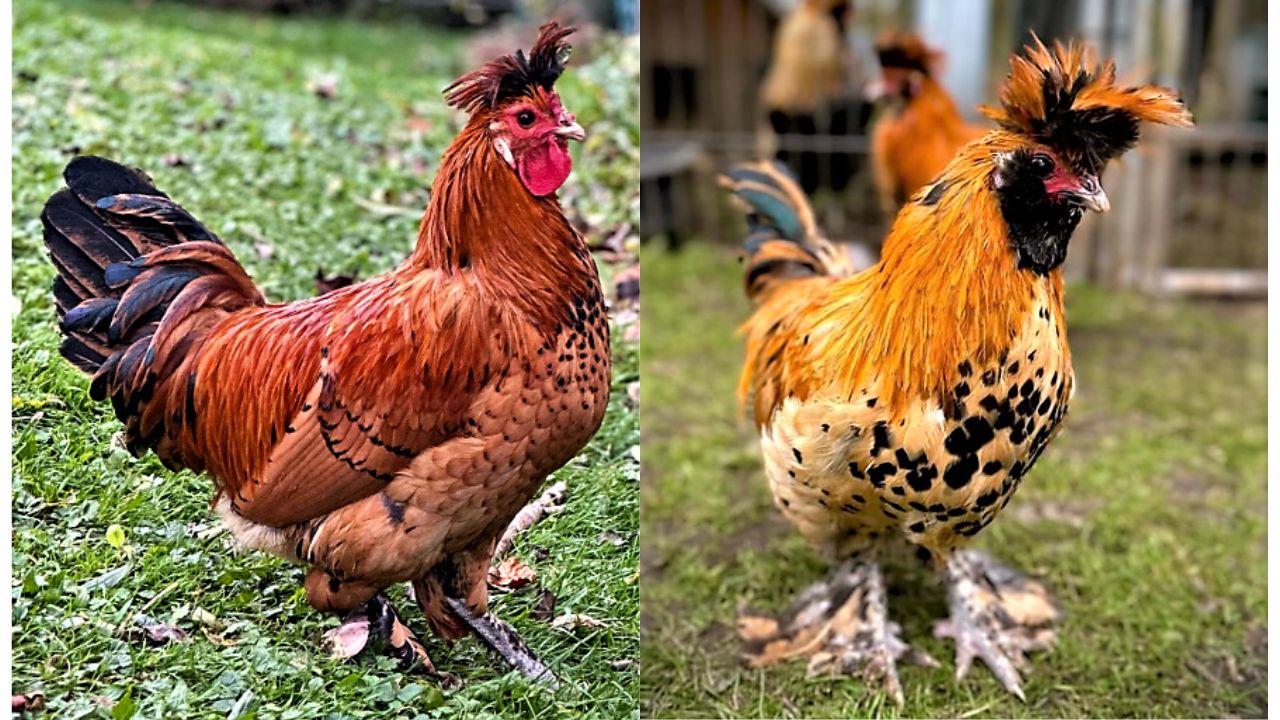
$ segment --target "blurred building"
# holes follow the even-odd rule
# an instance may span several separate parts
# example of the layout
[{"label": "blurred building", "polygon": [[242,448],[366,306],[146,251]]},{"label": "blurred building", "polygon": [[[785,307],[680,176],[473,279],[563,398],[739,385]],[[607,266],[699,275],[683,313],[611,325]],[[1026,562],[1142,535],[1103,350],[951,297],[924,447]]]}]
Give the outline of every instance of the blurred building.
[{"label": "blurred building", "polygon": [[[947,55],[941,81],[968,117],[980,122],[976,106],[991,101],[1008,67],[1008,56],[1035,33],[1045,40],[1078,38],[1093,43],[1104,57],[1115,58],[1121,75],[1180,88],[1199,123],[1194,132],[1151,131],[1142,149],[1111,170],[1105,180],[1116,210],[1083,226],[1073,244],[1069,272],[1110,285],[1162,289],[1265,288],[1266,68],[1266,3],[1253,0],[853,0],[853,18],[845,34],[852,65],[876,73],[870,42],[884,28],[912,28]],[[817,192],[817,207],[833,237],[875,245],[888,225],[875,206],[865,159],[869,146],[864,125],[833,135],[778,136],[771,131],[759,91],[773,52],[773,37],[784,18],[805,0],[645,0],[640,7],[645,36],[642,47],[643,211],[645,236],[728,238],[737,229],[714,184],[714,174],[738,160],[769,156],[779,147],[809,148],[822,153],[854,153],[847,180],[830,184],[840,190]]]}]

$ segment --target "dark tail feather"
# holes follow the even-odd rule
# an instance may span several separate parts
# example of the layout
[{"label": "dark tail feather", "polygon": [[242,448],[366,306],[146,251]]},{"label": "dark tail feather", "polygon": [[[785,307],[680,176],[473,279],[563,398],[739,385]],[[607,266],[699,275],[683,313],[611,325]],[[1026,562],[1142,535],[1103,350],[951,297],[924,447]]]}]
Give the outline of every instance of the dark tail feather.
[{"label": "dark tail feather", "polygon": [[773,287],[792,279],[824,275],[841,276],[849,274],[851,269],[845,256],[826,239],[817,225],[812,208],[802,190],[786,168],[775,160],[739,165],[720,179],[721,185],[729,190],[746,215],[749,230],[743,244],[747,255],[746,294],[755,301]]},{"label": "dark tail feather", "polygon": [[[210,323],[239,307],[262,304],[265,300],[232,254],[213,233],[157,188],[145,174],[101,157],[78,157],[63,171],[68,186],[49,198],[42,214],[45,244],[59,275],[53,288],[61,329],[66,337],[59,352],[82,371],[94,375],[90,393],[96,400],[110,397],[120,419],[126,423],[128,447],[136,452],[155,442],[162,430],[154,425],[142,429],[139,419],[158,379],[152,364],[158,351],[152,344],[162,326],[175,327],[194,314],[211,308]],[[184,293],[205,293],[211,278],[223,291],[213,309]],[[181,318],[170,317],[169,308],[180,307]],[[191,351],[195,343],[177,343],[186,351]]]}]

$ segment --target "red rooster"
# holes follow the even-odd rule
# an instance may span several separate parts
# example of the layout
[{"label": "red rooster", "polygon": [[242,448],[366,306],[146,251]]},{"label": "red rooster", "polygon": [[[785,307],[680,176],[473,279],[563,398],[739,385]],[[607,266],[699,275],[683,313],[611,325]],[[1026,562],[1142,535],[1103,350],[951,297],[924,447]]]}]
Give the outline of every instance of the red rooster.
[{"label": "red rooster", "polygon": [[240,543],[311,566],[304,582],[309,603],[319,611],[362,611],[389,635],[393,655],[436,672],[423,647],[399,619],[382,592],[390,585],[410,581],[430,627],[443,638],[458,638],[487,613],[486,577],[495,541],[544,479],[582,449],[601,423],[610,387],[609,333],[599,279],[584,240],[565,217],[554,194],[571,172],[567,141],[585,134],[553,89],[566,61],[570,29],[547,23],[530,52],[502,56],[446,88],[446,102],[470,114],[466,125],[444,155],[413,254],[389,273],[306,301],[269,304],[225,244],[139,172],[98,157],[78,157],[64,170],[67,187],[49,198],[42,215],[45,241],[59,274],[53,289],[65,339],[60,353],[92,377],[91,397],[111,400],[133,454],[154,451],[167,467],[207,472],[216,482],[215,509]]}]

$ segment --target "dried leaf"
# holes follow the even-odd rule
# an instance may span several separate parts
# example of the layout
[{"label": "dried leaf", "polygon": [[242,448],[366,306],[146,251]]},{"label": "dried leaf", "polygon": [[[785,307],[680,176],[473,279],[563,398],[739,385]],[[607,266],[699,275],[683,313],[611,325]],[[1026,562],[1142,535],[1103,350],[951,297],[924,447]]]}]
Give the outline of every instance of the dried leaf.
[{"label": "dried leaf", "polygon": [[215,631],[220,631],[225,629],[225,623],[210,612],[202,608],[198,607],[191,611],[190,618],[195,622],[205,627],[207,627]]},{"label": "dried leaf", "polygon": [[597,539],[598,541],[608,543],[616,547],[619,547],[627,544],[627,540],[618,534],[611,531],[605,531],[600,534]]},{"label": "dried leaf", "polygon": [[164,164],[169,167],[188,167],[191,165],[182,154],[173,153],[165,155]]},{"label": "dried leaf", "polygon": [[491,566],[488,577],[489,584],[499,589],[514,590],[526,586],[538,578],[536,572],[516,557],[511,555],[495,566]]},{"label": "dried leaf", "polygon": [[532,611],[532,615],[537,619],[546,622],[551,622],[554,617],[554,612],[557,601],[557,596],[549,590],[542,589]]},{"label": "dried leaf", "polygon": [[306,89],[317,96],[327,100],[336,97],[338,93],[338,86],[339,80],[338,76],[332,73],[326,73],[310,78],[306,83]]},{"label": "dried leaf", "polygon": [[29,711],[35,711],[39,710],[43,707],[45,699],[44,695],[39,693],[28,693],[24,694],[16,694],[12,695],[12,712],[19,713]]},{"label": "dried leaf", "polygon": [[171,643],[185,641],[188,637],[188,632],[172,624],[157,622],[144,616],[139,616],[135,621],[135,626],[123,629],[119,634],[121,638],[131,642],[152,646],[163,646]]},{"label": "dried leaf", "polygon": [[323,638],[325,646],[329,649],[331,657],[335,659],[347,659],[355,656],[367,645],[370,634],[369,619],[361,615],[346,619],[337,627],[325,632]]},{"label": "dried leaf", "polygon": [[581,627],[601,628],[606,627],[605,623],[586,614],[574,613],[559,616],[552,621],[551,626],[559,629],[571,629]]},{"label": "dried leaf", "polygon": [[640,264],[635,264],[617,273],[614,279],[616,297],[622,303],[638,301],[640,294]]}]

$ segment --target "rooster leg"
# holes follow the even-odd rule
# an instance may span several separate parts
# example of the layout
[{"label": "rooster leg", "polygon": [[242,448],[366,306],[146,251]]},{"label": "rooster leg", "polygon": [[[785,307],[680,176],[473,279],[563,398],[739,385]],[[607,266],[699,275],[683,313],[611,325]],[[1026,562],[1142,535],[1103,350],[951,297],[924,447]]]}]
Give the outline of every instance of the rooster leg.
[{"label": "rooster leg", "polygon": [[384,593],[379,592],[364,605],[364,612],[370,625],[371,634],[375,633],[387,642],[387,654],[396,659],[403,670],[419,669],[429,676],[445,681],[450,680],[450,676],[438,671],[429,657],[423,644],[412,630],[402,621],[394,607]]},{"label": "rooster leg", "polygon": [[1053,625],[1062,615],[1045,586],[980,553],[969,550],[957,550],[949,557],[945,572],[951,616],[935,625],[935,635],[954,639],[957,646],[957,680],[966,675],[975,657],[981,658],[992,671],[1005,689],[1025,701],[1019,671],[1027,668],[1026,654],[1051,647],[1057,637]]},{"label": "rooster leg", "polygon": [[558,686],[558,682],[553,672],[536,657],[512,627],[489,613],[475,614],[465,601],[455,598],[446,598],[445,604],[477,637],[485,645],[497,654],[511,667],[526,676],[543,683],[555,690]]},{"label": "rooster leg", "polygon": [[377,592],[373,597],[347,614],[339,626],[325,633],[325,642],[336,658],[348,658],[357,655],[367,647],[371,640],[381,639],[385,641],[387,654],[397,660],[402,670],[421,672],[445,684],[453,684],[454,676],[437,671],[424,646],[414,632],[402,621],[394,607],[383,592]]},{"label": "rooster leg", "polygon": [[861,676],[869,682],[879,681],[896,704],[903,704],[903,695],[897,671],[897,661],[902,658],[922,666],[937,667],[938,663],[930,656],[913,648],[899,638],[900,627],[887,619],[886,595],[879,565],[873,561],[854,559],[842,564],[826,579],[803,591],[789,609],[779,617],[742,614],[739,618],[738,631],[744,645],[745,660],[753,667],[761,667],[798,657],[808,658],[810,673],[836,672]]}]

